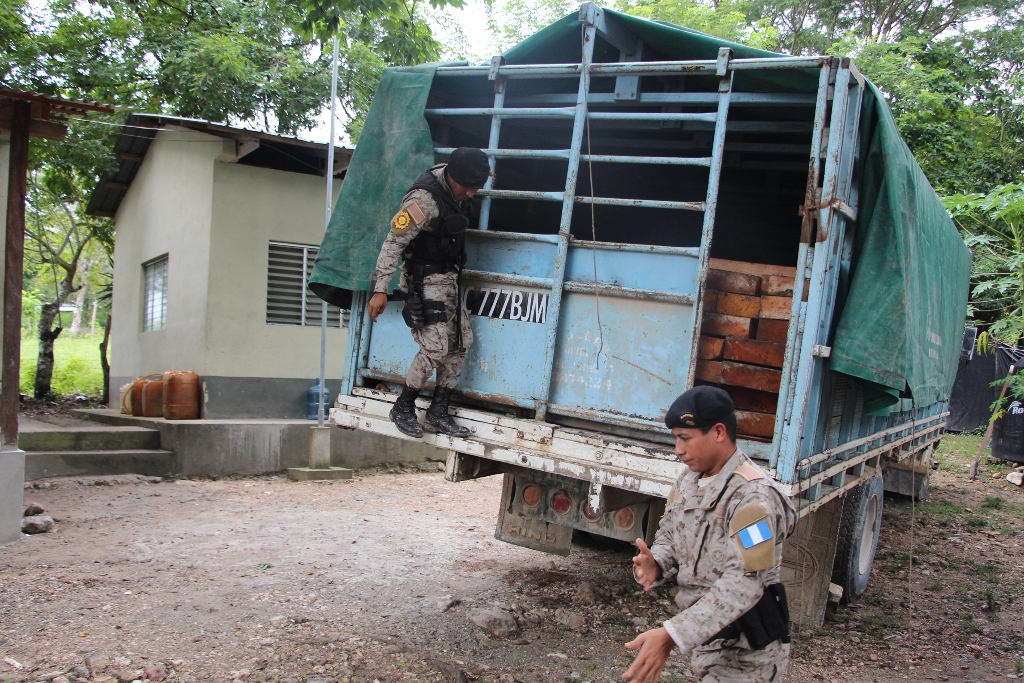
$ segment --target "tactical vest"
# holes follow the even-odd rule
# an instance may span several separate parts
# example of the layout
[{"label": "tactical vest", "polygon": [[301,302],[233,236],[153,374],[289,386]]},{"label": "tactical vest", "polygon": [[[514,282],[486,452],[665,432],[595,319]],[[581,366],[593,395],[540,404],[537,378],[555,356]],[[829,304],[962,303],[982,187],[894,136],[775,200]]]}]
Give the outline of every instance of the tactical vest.
[{"label": "tactical vest", "polygon": [[431,274],[453,272],[459,269],[466,261],[464,232],[458,235],[449,235],[444,228],[445,218],[455,214],[461,214],[469,218],[470,212],[470,201],[456,202],[450,191],[446,189],[432,171],[445,166],[439,164],[421,175],[409,190],[421,189],[430,192],[435,198],[439,211],[439,216],[434,222],[433,229],[421,231],[410,243],[403,255],[410,274],[415,280]]}]

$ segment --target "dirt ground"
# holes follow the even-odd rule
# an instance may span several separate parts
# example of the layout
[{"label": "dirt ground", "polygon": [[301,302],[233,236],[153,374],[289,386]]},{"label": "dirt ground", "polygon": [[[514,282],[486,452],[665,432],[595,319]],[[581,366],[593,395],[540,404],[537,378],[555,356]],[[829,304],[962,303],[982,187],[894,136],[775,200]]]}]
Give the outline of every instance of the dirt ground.
[{"label": "dirt ground", "polygon": [[[135,476],[47,480],[26,491],[26,503],[36,502],[56,519],[56,530],[0,547],[0,681],[133,681],[148,677],[176,682],[267,681],[286,683],[453,681],[487,683],[618,680],[632,658],[622,646],[638,632],[674,613],[667,588],[643,595],[629,576],[631,547],[582,538],[569,558],[556,558],[496,541],[493,536],[500,477],[448,485],[439,471],[395,470],[362,472],[350,483],[292,483],[280,477],[158,482]],[[950,435],[943,441],[929,499],[916,504],[887,496],[881,544],[868,594],[858,602],[831,610],[821,632],[796,637],[788,680],[797,683],[906,680],[989,681],[1024,678],[1022,517],[1024,492],[1004,480],[1008,464],[987,464],[982,471],[989,483],[967,481],[966,466],[979,439]],[[469,619],[481,608],[514,614],[519,630],[505,637],[491,637]],[[663,681],[690,681],[685,660],[675,657]]]}]

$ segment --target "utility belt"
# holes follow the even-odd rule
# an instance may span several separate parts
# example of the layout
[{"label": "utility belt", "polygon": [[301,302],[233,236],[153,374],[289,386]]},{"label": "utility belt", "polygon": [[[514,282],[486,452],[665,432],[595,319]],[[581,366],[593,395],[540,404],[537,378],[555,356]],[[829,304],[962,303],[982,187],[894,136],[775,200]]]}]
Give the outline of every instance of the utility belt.
[{"label": "utility belt", "polygon": [[[431,324],[442,323],[447,323],[448,319],[444,302],[423,298],[423,280],[427,275],[442,274],[456,271],[456,267],[445,264],[407,262],[411,283],[409,293],[396,291],[396,296],[404,300],[405,304],[402,312],[403,318],[410,329],[417,330]],[[461,329],[458,341],[461,347]]]},{"label": "utility belt", "polygon": [[750,647],[755,650],[761,650],[778,639],[785,643],[790,643],[790,617],[784,584],[777,583],[766,586],[761,597],[753,607],[740,617],[704,642],[704,646],[718,639],[735,640],[745,634]]}]

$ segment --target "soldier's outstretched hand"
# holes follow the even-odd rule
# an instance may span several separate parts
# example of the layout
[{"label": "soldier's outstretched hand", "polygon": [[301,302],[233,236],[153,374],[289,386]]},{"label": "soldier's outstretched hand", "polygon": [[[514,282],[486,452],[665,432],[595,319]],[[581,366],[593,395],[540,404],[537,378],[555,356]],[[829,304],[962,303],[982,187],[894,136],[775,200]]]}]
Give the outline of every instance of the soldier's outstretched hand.
[{"label": "soldier's outstretched hand", "polygon": [[636,543],[640,553],[633,558],[635,576],[639,580],[645,591],[650,591],[651,587],[660,577],[660,569],[653,555],[648,547],[642,539],[638,538]]},{"label": "soldier's outstretched hand", "polygon": [[641,633],[637,638],[626,644],[626,648],[632,650],[639,648],[640,650],[629,669],[623,675],[623,679],[636,683],[657,683],[663,670],[670,653],[675,644],[672,638],[664,627]]},{"label": "soldier's outstretched hand", "polygon": [[368,305],[370,316],[375,323],[380,314],[385,308],[388,302],[386,294],[377,291],[370,299]]}]

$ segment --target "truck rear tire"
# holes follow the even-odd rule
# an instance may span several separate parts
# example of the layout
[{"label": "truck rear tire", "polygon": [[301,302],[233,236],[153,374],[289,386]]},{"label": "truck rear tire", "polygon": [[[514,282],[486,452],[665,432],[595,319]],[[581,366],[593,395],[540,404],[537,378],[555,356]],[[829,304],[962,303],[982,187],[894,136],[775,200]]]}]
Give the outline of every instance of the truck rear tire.
[{"label": "truck rear tire", "polygon": [[847,604],[859,598],[866,591],[877,546],[881,524],[884,493],[882,475],[878,473],[849,492],[845,499],[831,581],[843,588],[842,604]]}]

